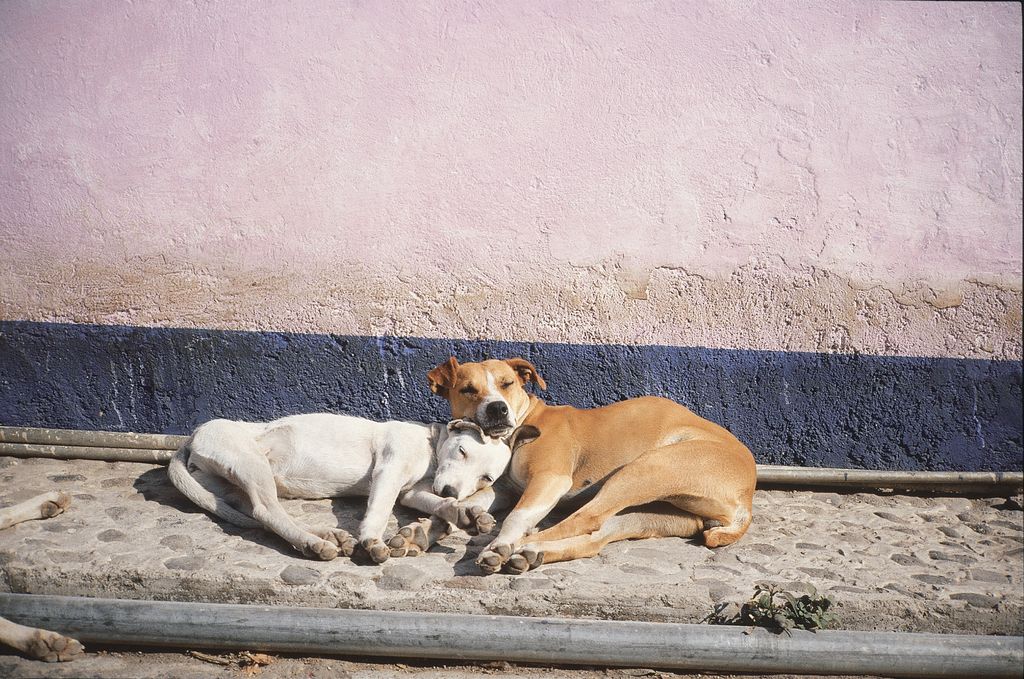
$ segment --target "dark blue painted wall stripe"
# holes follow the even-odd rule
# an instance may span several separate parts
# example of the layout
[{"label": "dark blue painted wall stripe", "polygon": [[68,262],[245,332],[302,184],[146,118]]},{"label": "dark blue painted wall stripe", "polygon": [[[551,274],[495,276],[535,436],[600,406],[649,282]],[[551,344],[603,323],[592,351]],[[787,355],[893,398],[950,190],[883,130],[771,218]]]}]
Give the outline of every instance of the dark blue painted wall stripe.
[{"label": "dark blue painted wall stripe", "polygon": [[970,470],[1020,470],[1022,466],[1021,362],[709,349],[660,346],[587,345],[351,336],[0,322],[0,424],[182,433],[215,416],[261,421],[293,413],[326,410],[382,419],[444,420],[448,407],[428,391],[424,373],[451,354],[465,360],[521,355],[535,362],[549,384],[548,401],[591,407],[642,394],[665,395],[735,432],[763,463],[891,469]]}]

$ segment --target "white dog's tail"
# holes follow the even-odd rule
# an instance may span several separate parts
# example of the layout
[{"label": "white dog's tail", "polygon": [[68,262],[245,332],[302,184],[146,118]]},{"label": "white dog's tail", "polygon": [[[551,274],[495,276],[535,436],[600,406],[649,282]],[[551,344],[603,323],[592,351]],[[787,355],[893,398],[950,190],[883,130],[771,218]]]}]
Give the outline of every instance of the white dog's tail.
[{"label": "white dog's tail", "polygon": [[199,507],[237,526],[244,528],[256,528],[262,526],[259,522],[248,515],[234,508],[223,499],[202,485],[188,470],[188,461],[190,453],[190,442],[186,442],[177,451],[170,461],[168,467],[168,476],[174,486]]}]

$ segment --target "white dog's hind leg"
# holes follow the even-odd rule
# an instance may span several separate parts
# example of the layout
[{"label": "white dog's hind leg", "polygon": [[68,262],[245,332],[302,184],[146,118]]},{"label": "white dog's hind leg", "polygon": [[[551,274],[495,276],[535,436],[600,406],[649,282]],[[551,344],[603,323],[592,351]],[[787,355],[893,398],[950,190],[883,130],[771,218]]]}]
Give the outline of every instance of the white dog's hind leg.
[{"label": "white dog's hind leg", "polygon": [[264,456],[252,454],[241,459],[231,469],[218,464],[217,472],[244,491],[251,505],[252,517],[268,529],[283,538],[305,555],[323,560],[332,560],[338,556],[339,548],[344,552],[347,533],[340,530],[327,532],[317,535],[301,527],[286,512],[278,499],[276,483],[269,463]]},{"label": "white dog's hind leg", "polygon": [[34,497],[26,501],[0,510],[0,529],[4,529],[21,522],[37,519],[49,518],[60,514],[70,505],[71,497],[66,492],[52,491]]},{"label": "white dog's hind leg", "polygon": [[12,647],[35,659],[51,662],[71,661],[82,655],[84,650],[80,642],[72,638],[47,630],[23,626],[0,617],[0,642]]}]

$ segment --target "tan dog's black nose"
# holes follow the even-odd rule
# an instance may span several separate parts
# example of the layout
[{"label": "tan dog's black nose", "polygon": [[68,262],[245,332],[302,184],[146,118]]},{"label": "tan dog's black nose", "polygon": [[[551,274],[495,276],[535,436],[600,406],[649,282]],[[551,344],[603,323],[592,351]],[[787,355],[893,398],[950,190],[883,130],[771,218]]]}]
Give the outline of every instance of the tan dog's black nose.
[{"label": "tan dog's black nose", "polygon": [[458,494],[456,490],[453,486],[449,485],[445,485],[441,491],[441,496],[447,498],[457,498]]},{"label": "tan dog's black nose", "polygon": [[503,401],[495,401],[487,405],[486,411],[487,416],[493,419],[505,418],[508,414],[508,405]]}]

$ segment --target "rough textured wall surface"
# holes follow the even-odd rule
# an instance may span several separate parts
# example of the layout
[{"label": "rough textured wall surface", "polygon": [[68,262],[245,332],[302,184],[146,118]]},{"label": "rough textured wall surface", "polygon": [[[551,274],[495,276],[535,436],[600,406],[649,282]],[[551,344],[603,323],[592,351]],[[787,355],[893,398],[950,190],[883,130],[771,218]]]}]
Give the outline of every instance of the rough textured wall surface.
[{"label": "rough textured wall surface", "polygon": [[1021,372],[1016,362],[930,358],[906,358],[605,344],[593,345],[299,334],[0,322],[0,355],[5,356],[0,386],[0,422],[11,424],[47,423],[59,427],[185,433],[213,417],[265,420],[301,412],[330,411],[381,419],[446,420],[449,407],[427,389],[426,372],[453,354],[469,361],[490,357],[524,356],[536,363],[550,390],[537,394],[549,402],[596,406],[643,394],[667,396],[731,430],[749,446],[759,462],[882,469],[1013,470],[1021,465]]},{"label": "rough textured wall surface", "polygon": [[53,1],[0,4],[0,155],[1,319],[582,342],[641,342],[760,349],[992,358],[1021,357],[1021,16],[1019,6],[995,3],[451,2],[385,4],[312,0],[301,3],[64,3]]},{"label": "rough textured wall surface", "polygon": [[15,424],[180,431],[216,414],[255,419],[320,407],[382,417],[443,418],[421,382],[423,370],[447,356],[528,354],[549,373],[553,399],[587,406],[641,393],[664,393],[739,431],[762,461],[914,468],[1019,468],[1021,452],[1021,11],[1011,3],[527,2],[78,3],[0,2],[0,322],[0,422]]}]

